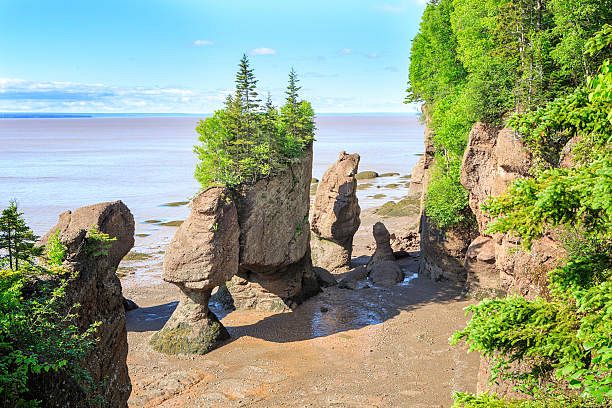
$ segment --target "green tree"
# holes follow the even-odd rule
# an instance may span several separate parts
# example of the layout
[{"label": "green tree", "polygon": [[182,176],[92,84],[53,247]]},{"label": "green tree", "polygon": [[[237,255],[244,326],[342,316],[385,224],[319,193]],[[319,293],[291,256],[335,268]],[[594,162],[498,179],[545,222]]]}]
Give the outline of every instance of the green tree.
[{"label": "green tree", "polygon": [[23,213],[19,211],[15,201],[11,201],[8,207],[1,212],[0,219],[0,250],[4,250],[5,254],[0,256],[0,260],[8,261],[8,267],[14,270],[18,270],[20,265],[20,261],[26,262],[30,262],[33,255],[39,254],[41,252],[34,246],[38,238],[27,225],[23,217]]}]

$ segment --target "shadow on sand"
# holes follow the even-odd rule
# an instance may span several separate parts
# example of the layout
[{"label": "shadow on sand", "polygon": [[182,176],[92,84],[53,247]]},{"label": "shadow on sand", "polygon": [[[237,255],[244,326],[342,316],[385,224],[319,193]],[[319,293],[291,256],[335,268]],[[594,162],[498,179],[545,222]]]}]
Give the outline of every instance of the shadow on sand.
[{"label": "shadow on sand", "polygon": [[[449,303],[461,298],[461,288],[441,282],[436,283],[424,278],[417,278],[390,288],[371,287],[358,290],[341,289],[337,287],[328,288],[318,295],[306,301],[294,311],[267,316],[261,319],[261,313],[234,311],[229,318],[223,321],[233,340],[246,336],[262,339],[267,341],[281,343],[299,341],[332,335],[336,333],[359,329],[367,326],[379,324],[398,315],[402,311],[409,311],[433,303]],[[143,332],[160,330],[176,308],[178,302],[171,302],[162,305],[141,308],[127,313],[127,331]],[[221,318],[225,317],[226,313],[211,304],[211,309]]]}]

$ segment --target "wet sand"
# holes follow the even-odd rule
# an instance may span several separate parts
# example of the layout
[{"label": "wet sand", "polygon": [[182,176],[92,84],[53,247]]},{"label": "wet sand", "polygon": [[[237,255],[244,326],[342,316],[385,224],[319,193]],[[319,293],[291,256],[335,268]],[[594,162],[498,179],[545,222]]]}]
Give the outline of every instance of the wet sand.
[{"label": "wet sand", "polygon": [[[393,288],[367,288],[354,291],[335,287],[328,288],[292,312],[279,314],[251,311],[234,311],[221,319],[233,338],[228,343],[204,356],[167,356],[153,351],[147,343],[151,335],[162,327],[176,306],[178,289],[155,278],[139,283],[124,281],[124,293],[142,307],[128,314],[129,369],[134,389],[129,401],[130,407],[444,407],[451,406],[453,391],[475,391],[478,360],[477,354],[467,354],[465,349],[448,346],[448,337],[467,322],[462,309],[470,303],[461,297],[459,288],[415,277],[417,258],[415,253],[400,262],[409,279]],[[363,213],[361,229],[355,236],[354,262],[366,263],[373,241],[370,228],[379,218],[370,210]],[[383,219],[390,232],[416,222],[416,216]]]}]

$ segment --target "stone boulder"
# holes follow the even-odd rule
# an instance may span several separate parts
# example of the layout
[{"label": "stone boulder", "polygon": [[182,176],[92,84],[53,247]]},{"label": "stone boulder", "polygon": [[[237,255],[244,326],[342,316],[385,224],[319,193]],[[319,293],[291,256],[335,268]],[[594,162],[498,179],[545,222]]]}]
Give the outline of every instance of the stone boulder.
[{"label": "stone boulder", "polygon": [[353,237],[360,225],[360,209],[356,193],[357,182],[356,177],[360,158],[358,154],[349,154],[341,152],[337,160],[325,173],[318,187],[314,202],[311,227],[313,235],[311,245],[314,265],[328,270],[334,273],[349,271],[351,258],[353,242]]},{"label": "stone boulder", "polygon": [[[51,235],[59,232],[59,239],[67,248],[67,257],[64,266],[68,271],[76,274],[76,278],[66,288],[66,305],[72,305],[77,303],[81,305],[77,311],[76,325],[83,331],[96,322],[102,322],[95,335],[98,339],[93,350],[83,359],[83,367],[89,372],[95,384],[105,384],[88,394],[71,379],[56,373],[41,374],[29,385],[33,397],[43,400],[46,406],[77,407],[98,406],[91,402],[97,398],[106,406],[126,407],[131,388],[126,361],[128,349],[125,315],[121,285],[116,273],[117,266],[123,257],[130,251],[134,243],[134,219],[126,205],[120,201],[95,204],[63,213],[59,217],[59,222],[40,240],[39,245],[45,245]],[[107,251],[99,251],[99,243],[87,234],[93,227],[115,238]]]},{"label": "stone boulder", "polygon": [[312,144],[301,158],[277,174],[257,182],[253,185],[245,185],[233,196],[237,206],[240,237],[239,273],[227,284],[236,308],[250,308],[262,310],[289,310],[320,291],[316,278],[312,270],[310,247],[310,226],[309,221],[310,199],[309,193],[312,176]]},{"label": "stone boulder", "polygon": [[239,238],[240,232],[236,207],[230,196],[229,191],[224,188],[214,187],[201,192],[192,202],[190,215],[178,229],[166,251],[163,278],[168,282],[176,284],[182,292],[178,307],[163,328],[151,337],[151,345],[155,350],[169,354],[186,353],[203,354],[213,349],[229,337],[228,333],[208,307],[209,300],[213,289],[228,280],[238,272],[239,254]]}]

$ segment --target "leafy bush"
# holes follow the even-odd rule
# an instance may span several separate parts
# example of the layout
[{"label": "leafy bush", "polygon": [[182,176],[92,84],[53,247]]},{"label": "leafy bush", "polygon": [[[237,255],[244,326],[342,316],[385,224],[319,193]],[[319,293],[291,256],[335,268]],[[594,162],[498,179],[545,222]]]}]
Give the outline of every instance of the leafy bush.
[{"label": "leafy bush", "polygon": [[243,183],[253,183],[276,172],[303,155],[304,150],[314,139],[314,111],[308,101],[300,101],[298,95],[299,88],[297,76],[294,71],[290,71],[286,103],[280,110],[273,106],[269,97],[264,107],[260,106],[256,86],[257,82],[249,65],[248,59],[244,55],[236,79],[236,93],[226,99],[225,108],[215,112],[213,116],[200,122],[197,128],[201,144],[194,148],[199,160],[194,175],[203,188],[215,185],[235,187]]},{"label": "leafy bush", "polygon": [[435,224],[439,228],[444,229],[452,226],[457,225],[466,220],[465,211],[468,200],[468,191],[459,183],[459,172],[454,170],[448,172],[439,162],[443,159],[440,157],[436,157],[434,167],[426,194],[425,206],[427,215]]}]

